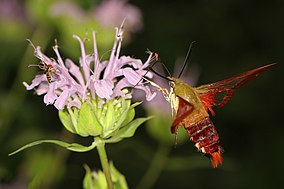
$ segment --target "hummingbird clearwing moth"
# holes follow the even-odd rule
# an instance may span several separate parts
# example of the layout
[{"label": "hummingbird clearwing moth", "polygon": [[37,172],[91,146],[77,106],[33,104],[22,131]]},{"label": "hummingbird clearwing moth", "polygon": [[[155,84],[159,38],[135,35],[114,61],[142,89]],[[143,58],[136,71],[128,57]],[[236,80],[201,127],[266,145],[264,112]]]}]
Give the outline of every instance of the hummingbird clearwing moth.
[{"label": "hummingbird clearwing moth", "polygon": [[[190,138],[195,144],[198,150],[204,153],[208,157],[210,158],[213,166],[215,168],[220,164],[222,164],[222,157],[223,149],[220,144],[219,136],[215,127],[210,118],[209,111],[213,117],[215,115],[212,106],[222,107],[230,100],[234,92],[234,90],[240,87],[250,80],[256,77],[263,72],[275,65],[275,62],[243,73],[217,82],[203,85],[194,88],[178,78],[172,77],[165,77],[156,72],[150,66],[150,70],[169,81],[170,88],[170,92],[151,81],[149,82],[154,86],[159,88],[163,93],[166,100],[170,102],[173,113],[173,121],[171,127],[171,133],[176,134],[179,126],[183,126],[186,130]],[[183,71],[191,50],[191,46],[186,57],[182,71]]]}]

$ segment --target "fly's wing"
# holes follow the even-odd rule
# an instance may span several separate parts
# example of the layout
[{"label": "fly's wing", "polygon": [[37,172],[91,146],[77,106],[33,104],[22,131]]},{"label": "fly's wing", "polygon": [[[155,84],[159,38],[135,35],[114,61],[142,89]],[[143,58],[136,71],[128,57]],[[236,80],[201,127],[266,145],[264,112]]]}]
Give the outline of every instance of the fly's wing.
[{"label": "fly's wing", "polygon": [[229,101],[233,94],[235,89],[240,87],[247,82],[252,79],[256,77],[263,72],[271,67],[276,64],[269,64],[249,71],[232,77],[227,79],[221,80],[221,81],[210,84],[203,85],[196,88],[195,88],[199,95],[204,106],[207,111],[210,110],[211,114],[214,115],[214,112],[212,108],[213,105],[218,107],[222,107],[223,106]]},{"label": "fly's wing", "polygon": [[176,134],[178,126],[182,125],[182,121],[194,110],[194,108],[192,104],[179,97],[178,98],[178,108],[174,119],[171,128],[171,132]]}]

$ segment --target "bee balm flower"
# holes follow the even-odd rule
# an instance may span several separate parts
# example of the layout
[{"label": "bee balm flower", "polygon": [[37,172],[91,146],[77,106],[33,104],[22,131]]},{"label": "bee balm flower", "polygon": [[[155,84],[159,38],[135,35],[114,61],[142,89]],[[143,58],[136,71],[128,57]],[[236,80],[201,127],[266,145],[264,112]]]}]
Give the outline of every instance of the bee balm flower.
[{"label": "bee balm flower", "polygon": [[[116,33],[115,40],[109,60],[103,61],[101,63],[98,53],[95,32],[93,32],[94,44],[94,54],[86,54],[83,41],[76,35],[72,36],[79,42],[81,50],[80,64],[78,67],[72,60],[68,59],[64,62],[59,52],[57,44],[53,48],[57,57],[57,61],[53,58],[49,58],[41,52],[40,47],[34,47],[33,44],[35,54],[43,63],[54,68],[54,71],[50,73],[45,73],[41,75],[37,75],[33,80],[31,85],[29,85],[25,82],[23,82],[27,90],[35,89],[36,93],[40,95],[44,94],[44,101],[46,105],[54,104],[54,105],[58,110],[62,110],[66,105],[68,109],[74,106],[78,108],[88,99],[93,99],[100,98],[105,102],[118,97],[131,98],[131,92],[122,89],[135,86],[141,78],[146,72],[145,68],[150,64],[151,53],[144,66],[141,60],[132,58],[128,56],[119,56],[121,45],[123,32],[122,28],[116,28]],[[150,91],[150,88],[141,83],[134,88],[145,91],[147,100],[150,100],[156,95]],[[47,74],[50,74],[51,78],[50,84],[47,79]],[[150,72],[147,76],[151,76]]]},{"label": "bee balm flower", "polygon": [[29,85],[25,82],[23,82],[27,90],[35,89],[37,95],[44,95],[44,103],[47,105],[53,104],[59,111],[59,116],[61,121],[67,130],[73,133],[84,137],[89,136],[93,136],[95,140],[91,146],[87,147],[77,144],[68,144],[62,141],[50,140],[39,141],[25,146],[14,153],[29,147],[44,142],[54,143],[74,151],[87,151],[95,147],[99,143],[112,143],[134,135],[135,130],[145,121],[150,118],[140,118],[134,119],[135,112],[134,107],[141,103],[131,104],[132,94],[132,88],[144,91],[147,100],[153,99],[156,94],[151,92],[150,88],[140,81],[143,76],[151,77],[153,75],[144,69],[149,65],[152,57],[151,52],[148,59],[144,65],[141,60],[132,58],[128,56],[120,56],[120,51],[123,34],[122,26],[116,29],[116,33],[114,43],[109,60],[100,61],[98,54],[95,31],[93,35],[94,50],[93,54],[85,54],[84,41],[74,34],[74,38],[80,43],[81,55],[79,59],[79,66],[69,59],[63,60],[56,45],[53,47],[57,59],[49,58],[41,52],[40,47],[36,47],[32,44],[35,55],[40,61],[39,67],[44,73],[40,75],[36,75],[31,84]]}]

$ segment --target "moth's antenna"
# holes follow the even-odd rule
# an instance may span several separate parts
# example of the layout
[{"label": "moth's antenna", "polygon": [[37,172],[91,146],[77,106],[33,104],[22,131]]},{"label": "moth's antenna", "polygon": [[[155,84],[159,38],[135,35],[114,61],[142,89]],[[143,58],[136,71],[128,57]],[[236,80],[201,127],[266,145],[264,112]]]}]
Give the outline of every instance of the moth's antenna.
[{"label": "moth's antenna", "polygon": [[193,44],[196,42],[195,41],[191,42],[191,43],[188,50],[186,57],[184,61],[183,66],[178,76],[179,79],[184,70],[189,59],[189,57],[191,53]]},{"label": "moth's antenna", "polygon": [[164,63],[160,62],[166,71],[169,76],[172,77],[172,76],[168,69],[165,65]]},{"label": "moth's antenna", "polygon": [[169,81],[172,81],[170,79],[162,75],[157,72],[151,67],[149,67],[150,72],[151,71],[160,77]]}]

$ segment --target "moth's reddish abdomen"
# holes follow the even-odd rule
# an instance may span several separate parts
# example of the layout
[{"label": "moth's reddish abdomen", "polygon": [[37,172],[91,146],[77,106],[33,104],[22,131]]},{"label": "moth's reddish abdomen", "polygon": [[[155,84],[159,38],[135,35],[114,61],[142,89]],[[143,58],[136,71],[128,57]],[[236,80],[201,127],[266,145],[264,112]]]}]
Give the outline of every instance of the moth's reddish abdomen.
[{"label": "moth's reddish abdomen", "polygon": [[167,97],[170,98],[171,106],[174,110],[175,116],[171,128],[171,132],[177,134],[177,130],[179,126],[184,126],[193,142],[194,142],[196,147],[211,159],[214,168],[223,163],[222,162],[222,154],[223,150],[221,146],[220,147],[219,137],[215,127],[209,117],[208,111],[210,111],[212,115],[214,115],[213,106],[221,107],[225,105],[231,98],[235,89],[240,87],[247,82],[271,67],[276,64],[269,64],[229,78],[213,83],[200,86],[201,87],[194,88],[188,85],[180,79],[172,77],[168,77],[172,91]]},{"label": "moth's reddish abdomen", "polygon": [[185,124],[185,127],[190,137],[190,139],[194,142],[196,147],[201,151],[207,155],[211,160],[214,168],[215,168],[220,164],[222,164],[222,158],[221,154],[223,151],[222,147],[220,146],[219,137],[214,125],[213,124],[209,117],[206,118],[196,123],[192,124],[188,127],[187,128]]}]

